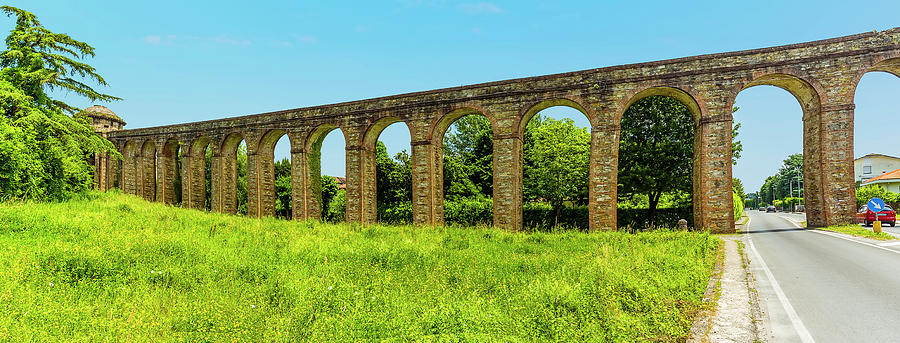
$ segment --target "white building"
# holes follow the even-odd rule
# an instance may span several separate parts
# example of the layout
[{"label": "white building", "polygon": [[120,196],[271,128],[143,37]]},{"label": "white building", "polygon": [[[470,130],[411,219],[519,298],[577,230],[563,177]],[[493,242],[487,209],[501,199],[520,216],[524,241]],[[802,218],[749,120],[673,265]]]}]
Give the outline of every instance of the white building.
[{"label": "white building", "polygon": [[863,182],[872,178],[900,169],[900,158],[881,154],[868,154],[854,160],[855,180],[857,182]]}]

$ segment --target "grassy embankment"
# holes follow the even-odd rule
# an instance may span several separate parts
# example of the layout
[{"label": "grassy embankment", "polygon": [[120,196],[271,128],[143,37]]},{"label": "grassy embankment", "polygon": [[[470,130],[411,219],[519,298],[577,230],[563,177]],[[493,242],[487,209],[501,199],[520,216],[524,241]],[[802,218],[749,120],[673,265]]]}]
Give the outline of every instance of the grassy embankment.
[{"label": "grassy embankment", "polygon": [[[879,240],[895,240],[896,238],[889,234],[884,232],[876,233],[875,232],[862,227],[857,224],[851,225],[841,225],[825,227],[818,229],[837,232],[851,235],[859,237],[868,238]],[[806,226],[804,221],[804,227]]]},{"label": "grassy embankment", "polygon": [[121,194],[91,194],[88,199],[55,204],[0,203],[0,341],[221,341],[225,340],[284,341],[429,340],[592,341],[679,340],[685,337],[695,314],[704,306],[700,301],[711,273],[719,240],[705,233],[510,233],[493,229],[431,228],[311,224],[271,219],[261,220],[166,207]]}]

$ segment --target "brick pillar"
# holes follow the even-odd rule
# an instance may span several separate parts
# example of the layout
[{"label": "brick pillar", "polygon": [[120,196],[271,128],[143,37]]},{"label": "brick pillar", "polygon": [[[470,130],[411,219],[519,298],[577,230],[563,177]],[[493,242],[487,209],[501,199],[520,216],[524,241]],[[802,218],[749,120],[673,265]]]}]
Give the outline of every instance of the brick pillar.
[{"label": "brick pillar", "polygon": [[136,181],[135,157],[133,156],[133,152],[125,150],[123,154],[123,158],[121,172],[122,175],[120,183],[124,193],[129,194],[136,194],[135,179]]},{"label": "brick pillar", "polygon": [[803,121],[803,128],[804,132],[803,137],[803,186],[804,190],[803,195],[803,202],[807,216],[808,227],[819,227],[826,226],[824,204],[822,197],[822,187],[821,182],[822,178],[820,148],[821,144],[821,137],[820,133],[821,125],[820,113],[816,109],[814,113],[809,113],[805,110]]},{"label": "brick pillar", "polygon": [[694,226],[699,229],[708,229],[714,233],[734,233],[733,199],[731,186],[732,128],[731,108],[719,107],[710,108],[709,116],[701,118],[699,128],[695,129],[693,190]]},{"label": "brick pillar", "polygon": [[523,187],[522,140],[518,135],[502,136],[495,134],[493,142],[493,172],[494,176],[493,195],[493,226],[517,232],[523,228]]},{"label": "brick pillar", "polygon": [[275,215],[275,202],[276,198],[275,189],[274,160],[274,150],[264,148],[256,153],[257,178],[253,180],[259,183],[257,187],[258,191],[257,200],[259,211],[259,217],[266,216],[271,217]]},{"label": "brick pillar", "polygon": [[594,127],[591,131],[591,137],[589,189],[589,225],[591,231],[600,230],[617,230],[617,183],[618,161],[619,129],[618,125],[603,127]]},{"label": "brick pillar", "polygon": [[213,164],[217,166],[215,170],[220,174],[214,178],[214,183],[218,185],[214,198],[217,198],[219,203],[217,208],[219,212],[232,214],[237,213],[237,198],[236,189],[237,165],[236,154],[232,152],[227,153],[220,153],[218,157],[214,156]]},{"label": "brick pillar", "polygon": [[[223,164],[221,156],[221,148],[215,144],[210,144],[210,150],[211,154],[210,159],[210,211],[225,213],[224,206],[222,182],[223,177]],[[203,185],[202,192],[203,206],[205,206],[206,189],[205,184],[206,175],[205,168],[205,150],[202,167],[204,171],[202,175]],[[194,161],[198,161],[195,156]]]},{"label": "brick pillar", "polygon": [[[309,212],[310,190],[308,183],[310,179],[308,160],[307,153],[301,149],[292,147],[291,152],[291,170],[292,214],[294,220],[298,220],[319,219],[319,217],[311,217]],[[294,144],[295,136],[289,137],[293,146]],[[296,143],[296,145],[303,146],[303,143]]]},{"label": "brick pillar", "polygon": [[[366,180],[366,174],[367,164],[374,166],[374,152],[370,152],[360,146],[352,146],[348,145],[346,148],[346,172],[347,176],[346,195],[346,202],[347,206],[346,221],[366,224],[375,222],[373,215],[375,209],[369,209],[366,207],[372,205],[371,198],[375,196],[374,192],[375,188],[374,184],[375,180]],[[373,193],[367,196],[366,191]]]},{"label": "brick pillar", "polygon": [[169,142],[167,145],[164,141],[157,144],[157,178],[156,187],[157,201],[167,204],[175,204],[176,200],[175,187],[175,182],[177,163],[176,164],[178,144],[177,142]]},{"label": "brick pillar", "polygon": [[427,141],[422,142],[413,142],[411,147],[412,191],[413,224],[423,226],[438,226],[443,225],[443,202],[442,147]]},{"label": "brick pillar", "polygon": [[[829,226],[855,223],[856,201],[853,162],[853,122],[855,105],[851,102],[826,105],[822,108],[820,118],[819,170],[821,181],[817,189],[806,189],[807,194],[820,196],[822,200],[821,215],[813,217],[813,213],[807,213],[810,221],[809,226]],[[815,183],[811,176],[805,174],[805,181]],[[809,169],[804,161],[804,169]]]},{"label": "brick pillar", "polygon": [[[321,149],[322,139],[313,143],[307,153],[299,152],[296,156],[300,162],[296,168],[300,168],[299,172],[303,174],[303,179],[297,179],[296,182],[302,182],[300,192],[302,192],[299,197],[295,197],[295,201],[299,200],[304,219],[311,220],[321,220],[322,203],[321,176]],[[345,170],[349,170],[348,166]]]},{"label": "brick pillar", "polygon": [[247,163],[247,201],[248,211],[247,215],[251,217],[260,217],[263,215],[261,193],[261,189],[262,185],[261,176],[260,160],[265,158],[256,151],[250,151],[248,146]]}]

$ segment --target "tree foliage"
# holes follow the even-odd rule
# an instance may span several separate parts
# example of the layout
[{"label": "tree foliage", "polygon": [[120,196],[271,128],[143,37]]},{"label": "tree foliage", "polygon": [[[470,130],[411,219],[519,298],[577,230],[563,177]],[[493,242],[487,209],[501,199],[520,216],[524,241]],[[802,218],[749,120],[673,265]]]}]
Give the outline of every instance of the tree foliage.
[{"label": "tree foliage", "polygon": [[275,161],[274,166],[275,190],[276,201],[275,202],[275,215],[282,218],[291,219],[293,214],[292,211],[292,201],[291,166],[291,162],[288,158],[284,158],[281,160]]},{"label": "tree foliage", "polygon": [[105,80],[89,65],[78,60],[95,55],[92,47],[65,34],[53,33],[42,26],[34,14],[14,7],[2,6],[2,11],[16,19],[16,24],[5,41],[7,49],[0,54],[0,118],[0,198],[22,198],[44,200],[61,200],[86,190],[91,186],[93,169],[87,162],[87,157],[95,153],[108,152],[114,157],[121,157],[110,142],[95,134],[86,118],[72,115],[78,109],[62,101],[51,98],[47,91],[65,90],[95,101],[112,101],[118,98],[98,92],[84,82],[92,82],[106,86]]},{"label": "tree foliage", "polygon": [[543,199],[551,205],[555,214],[555,222],[559,222],[559,216],[565,203],[583,204],[587,201],[590,143],[590,134],[585,128],[576,126],[572,119],[555,120],[550,117],[542,121],[530,131],[533,144],[524,154],[527,163],[530,167],[525,170],[524,178],[525,192],[526,199],[532,200]]},{"label": "tree foliage", "polygon": [[776,174],[766,178],[765,182],[759,191],[759,195],[761,203],[771,204],[774,199],[782,200],[788,197],[799,197],[802,188],[803,164],[803,155],[799,153],[790,155],[786,158]]},{"label": "tree foliage", "polygon": [[[491,197],[493,190],[493,132],[490,121],[486,117],[479,115],[471,115],[460,118],[453,123],[454,130],[450,130],[446,133],[443,141],[445,161],[444,166],[445,177],[444,186],[445,196],[451,199],[463,198],[477,196]],[[477,193],[473,194],[473,188]]]},{"label": "tree foliage", "polygon": [[689,109],[676,99],[662,96],[653,96],[639,100],[628,108],[622,118],[620,131],[618,176],[620,197],[627,197],[637,194],[647,194],[649,205],[649,222],[653,223],[656,208],[663,193],[670,192],[682,192],[690,194],[692,190],[693,148],[694,139],[693,118]]},{"label": "tree foliage", "polygon": [[379,140],[376,145],[376,178],[377,200],[378,204],[391,204],[412,202],[412,185],[410,163],[410,156],[405,150],[400,152],[393,158],[388,156],[385,145]]},{"label": "tree foliage", "polygon": [[[732,165],[737,165],[737,161],[740,159],[743,148],[741,141],[737,139],[741,125],[741,123],[735,121],[732,128]],[[732,114],[736,113],[739,109],[739,107],[735,106],[732,109]]]}]

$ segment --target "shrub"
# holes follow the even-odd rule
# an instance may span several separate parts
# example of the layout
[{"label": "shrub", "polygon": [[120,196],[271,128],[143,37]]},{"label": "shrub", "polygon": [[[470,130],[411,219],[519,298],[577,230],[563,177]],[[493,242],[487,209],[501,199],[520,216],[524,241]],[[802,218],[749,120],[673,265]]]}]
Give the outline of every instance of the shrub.
[{"label": "shrub", "polygon": [[[658,208],[655,213],[656,221],[654,226],[659,227],[677,227],[678,220],[685,219],[688,223],[688,227],[693,227],[693,206],[685,206],[674,208]],[[617,224],[619,228],[630,228],[633,230],[644,230],[650,227],[647,221],[649,209],[623,209],[621,208],[617,210]]]},{"label": "shrub", "polygon": [[744,205],[744,203],[742,199],[737,193],[733,193],[733,201],[734,219],[736,220],[742,217],[743,213]]}]

